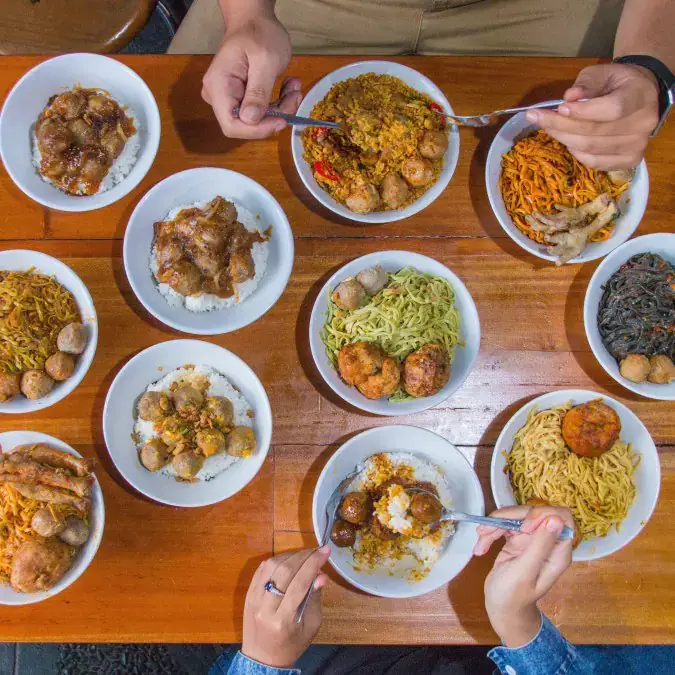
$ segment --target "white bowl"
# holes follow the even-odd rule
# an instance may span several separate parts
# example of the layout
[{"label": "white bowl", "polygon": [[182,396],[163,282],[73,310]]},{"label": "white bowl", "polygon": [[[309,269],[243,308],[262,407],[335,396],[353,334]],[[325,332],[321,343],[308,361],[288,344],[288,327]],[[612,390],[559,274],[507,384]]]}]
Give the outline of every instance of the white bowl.
[{"label": "white bowl", "polygon": [[634,383],[620,375],[618,363],[608,351],[603,343],[598,329],[597,318],[598,309],[604,290],[604,285],[615,272],[633,256],[640,253],[656,253],[675,265],[675,233],[656,233],[635,238],[616,249],[600,264],[589,282],[584,301],[584,323],[587,339],[596,358],[607,373],[623,386],[632,391],[649,398],[663,400],[675,400],[675,380],[669,384]]},{"label": "white bowl", "polygon": [[[453,176],[458,161],[460,140],[457,126],[450,126],[449,145],[445,155],[443,168],[437,181],[416,201],[403,209],[365,214],[355,213],[333,199],[326,191],[322,189],[314,177],[311,168],[303,156],[302,127],[295,127],[292,132],[291,145],[294,162],[301,179],[309,191],[319,202],[339,216],[366,224],[391,222],[407,218],[421,211],[435,201],[445,189]],[[386,74],[397,77],[414,89],[427,95],[439,104],[444,110],[451,114],[453,110],[441,89],[425,76],[411,68],[394,62],[374,60],[354,63],[336,70],[322,78],[307,94],[303,100],[297,114],[301,116],[311,117],[311,109],[326,96],[333,84],[368,73]]]},{"label": "white bowl", "polygon": [[[486,164],[485,179],[488,195],[494,214],[508,236],[523,248],[537,257],[554,262],[558,257],[546,253],[546,247],[530,239],[516,227],[507,212],[499,186],[502,158],[521,137],[537,130],[539,127],[528,122],[524,113],[520,113],[507,122],[498,132],[490,147]],[[583,263],[603,257],[628,239],[637,228],[645,212],[649,191],[649,179],[646,164],[644,159],[638,166],[631,186],[620,199],[619,207],[622,214],[614,221],[614,229],[609,239],[602,242],[592,242],[570,263]]]},{"label": "white bowl", "polygon": [[[457,391],[469,375],[476,361],[480,344],[480,323],[475,303],[463,282],[445,266],[429,257],[406,251],[384,251],[364,256],[350,262],[335,273],[323,287],[314,304],[310,320],[309,331],[310,346],[314,362],[322,377],[336,394],[355,407],[376,414],[390,416],[409,415],[426,410],[444,401]],[[455,293],[455,305],[460,314],[460,335],[465,346],[456,346],[449,382],[436,395],[401,402],[390,402],[386,399],[372,400],[366,398],[355,388],[344,383],[329,359],[320,336],[327,315],[329,297],[339,283],[346,278],[356,276],[361,270],[378,264],[388,272],[397,272],[408,265],[423,273],[430,273],[444,278],[449,281]]]},{"label": "white bowl", "polygon": [[[236,172],[220,168],[196,168],[173,174],[156,185],[143,197],[131,215],[125,234],[123,251],[125,270],[133,290],[144,307],[154,316],[165,324],[183,332],[205,335],[221,334],[234,331],[256,321],[276,303],[286,287],[293,267],[294,247],[292,230],[283,209],[268,191],[250,178]],[[200,313],[189,311],[182,306],[172,307],[160,293],[150,267],[150,260],[154,234],[154,223],[164,219],[171,210],[179,206],[212,199],[218,195],[231,199],[260,217],[260,230],[272,226],[266,272],[252,295],[231,307]]]},{"label": "white bowl", "polygon": [[637,536],[651,517],[658,499],[661,475],[658,453],[651,436],[642,422],[629,408],[611,398],[592,391],[571,389],[551,392],[530,401],[514,414],[502,430],[496,443],[491,464],[491,486],[496,505],[500,508],[517,504],[506,468],[506,459],[503,453],[511,452],[515,434],[526,423],[528,414],[534,405],[539,411],[571,401],[575,405],[599,398],[616,411],[620,418],[622,427],[620,440],[632,444],[634,452],[642,454],[641,461],[634,474],[637,496],[618,532],[614,528],[606,537],[597,537],[580,543],[573,553],[573,560],[578,562],[603,558],[621,549]]},{"label": "white bowl", "polygon": [[0,252],[0,270],[25,271],[34,266],[36,272],[55,277],[57,281],[73,294],[87,332],[87,342],[84,352],[75,358],[75,369],[72,376],[64,382],[56,382],[51,392],[41,399],[29,400],[20,394],[10,401],[0,403],[0,413],[20,414],[46,409],[68,396],[81,382],[90,368],[96,351],[98,335],[98,327],[96,311],[88,289],[72,269],[57,259],[45,254],[29,250],[10,250]]},{"label": "white bowl", "polygon": [[[485,508],[482,490],[474,469],[463,455],[449,441],[430,431],[412,426],[394,425],[369,429],[352,438],[341,446],[330,459],[319,476],[314,493],[312,510],[314,531],[318,541],[323,534],[326,522],[325,507],[331,496],[342,480],[361,463],[374,454],[402,452],[415,454],[440,468],[445,475],[452,497],[452,505],[455,510],[484,516]],[[457,522],[457,528],[439,559],[425,578],[413,583],[384,571],[367,572],[354,570],[351,550],[331,545],[332,553],[329,561],[339,574],[356,587],[368,593],[382,597],[397,598],[415,597],[429,592],[447,583],[461,572],[473,555],[473,548],[478,539],[475,525]]]},{"label": "white bowl", "polygon": [[[116,202],[134,189],[147,173],[153,162],[159,146],[161,125],[159,111],[152,93],[140,76],[127,66],[111,58],[95,54],[78,53],[64,55],[44,61],[26,73],[16,84],[9,94],[0,113],[0,155],[9,174],[18,187],[32,199],[47,207],[63,211],[80,212],[98,209]],[[119,102],[130,107],[134,113],[140,141],[140,146],[133,169],[122,181],[107,191],[91,196],[76,196],[70,195],[42,179],[33,163],[31,133],[38,118],[51,96],[70,90],[76,85],[108,91]]]},{"label": "white bowl", "polygon": [[[196,340],[172,340],[154,345],[137,354],[117,374],[107,394],[103,414],[104,438],[113,462],[124,478],[141,493],[159,502],[179,507],[195,507],[209,505],[225,500],[240,491],[255,477],[265,460],[270,446],[272,430],[272,415],[268,397],[262,384],[251,368],[232,352],[213,344]],[[209,366],[226,377],[230,383],[241,391],[255,413],[253,424],[258,449],[254,456],[237,462],[211,480],[185,484],[160,473],[153,473],[141,466],[136,445],[131,438],[135,423],[136,402],[149,385],[174,370],[188,364]]]},{"label": "white bowl", "polygon": [[[98,481],[95,477],[91,490],[90,535],[88,540],[78,553],[70,569],[58,583],[50,590],[37,593],[25,593],[17,592],[7,585],[0,585],[0,605],[27,605],[37,603],[52,597],[66,589],[81,576],[91,563],[97,552],[103,536],[105,520],[105,512],[103,495]],[[0,447],[7,452],[19,445],[42,443],[50,445],[59,450],[81,457],[79,453],[62,441],[46,434],[30,431],[14,431],[0,433]]]}]

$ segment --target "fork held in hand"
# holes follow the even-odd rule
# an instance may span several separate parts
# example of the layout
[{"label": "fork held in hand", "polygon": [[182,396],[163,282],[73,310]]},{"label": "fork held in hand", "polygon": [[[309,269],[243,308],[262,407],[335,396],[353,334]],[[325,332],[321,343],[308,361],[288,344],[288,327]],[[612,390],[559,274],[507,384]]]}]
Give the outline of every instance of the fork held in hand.
[{"label": "fork held in hand", "polygon": [[564,100],[550,100],[531,105],[500,110],[489,113],[478,115],[463,116],[451,114],[432,108],[439,114],[444,116],[453,122],[461,126],[478,127],[488,126],[495,117],[507,115],[512,115],[529,110],[538,109],[555,108],[564,103]]}]

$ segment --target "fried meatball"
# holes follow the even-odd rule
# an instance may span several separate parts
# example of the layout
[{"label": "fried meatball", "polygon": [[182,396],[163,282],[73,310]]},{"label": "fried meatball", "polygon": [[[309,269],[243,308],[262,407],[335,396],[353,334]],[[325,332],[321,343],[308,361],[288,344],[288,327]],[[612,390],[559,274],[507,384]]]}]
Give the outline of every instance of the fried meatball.
[{"label": "fried meatball", "polygon": [[177,412],[183,416],[194,416],[204,404],[204,396],[200,390],[190,385],[184,385],[176,389],[173,393],[173,401]]},{"label": "fried meatball", "polygon": [[372,496],[375,501],[379,500],[388,493],[388,488],[394,485],[399,485],[403,487],[407,485],[406,481],[399,477],[396,476],[392,478],[385,481],[372,490]]},{"label": "fried meatball", "polygon": [[359,391],[368,399],[375,400],[393,395],[399,388],[401,376],[401,368],[398,362],[391,357],[387,357],[383,361],[379,372],[356,385]]},{"label": "fried meatball", "polygon": [[65,527],[59,535],[59,539],[67,544],[76,548],[82,546],[88,541],[90,532],[88,526],[81,518],[71,515],[65,520]]},{"label": "fried meatball", "polygon": [[371,499],[367,492],[350,492],[344,497],[340,508],[340,514],[343,519],[353,524],[359,524],[367,522],[372,513],[373,504]]},{"label": "fried meatball", "polygon": [[167,395],[162,392],[150,391],[143,394],[140,398],[137,405],[138,414],[141,419],[145,421],[156,422],[160,420],[171,411],[172,405],[170,400]]},{"label": "fried meatball", "polygon": [[407,393],[416,398],[430,396],[439,392],[448,382],[451,370],[447,351],[441,346],[429,343],[406,357],[403,364],[403,387]]},{"label": "fried meatball", "polygon": [[172,461],[172,465],[178,477],[184,480],[192,481],[204,465],[204,458],[199,456],[192,452],[184,452],[174,457]]},{"label": "fried meatball", "polygon": [[78,355],[82,354],[86,346],[87,338],[87,333],[84,325],[76,321],[65,326],[59,333],[57,339],[57,347],[59,351],[73,355]]},{"label": "fried meatball", "polygon": [[156,472],[163,468],[168,464],[170,456],[168,446],[159,438],[151,438],[142,445],[139,454],[139,458],[142,465],[148,470],[152,472]]},{"label": "fried meatball", "polygon": [[438,498],[431,494],[423,493],[414,493],[411,500],[410,510],[411,514],[419,521],[424,524],[431,524],[436,522],[441,518],[442,512],[442,506]]},{"label": "fried meatball", "polygon": [[43,507],[35,513],[31,521],[31,527],[36,534],[48,538],[60,534],[65,528],[65,522],[55,516],[52,510],[48,507]]},{"label": "fried meatball", "polygon": [[351,277],[341,282],[336,288],[332,295],[332,300],[339,308],[347,310],[354,310],[359,308],[365,303],[366,297],[366,291],[362,284],[355,278]]},{"label": "fried meatball", "polygon": [[625,378],[633,382],[638,383],[644,382],[648,377],[650,370],[650,364],[649,360],[645,355],[639,354],[628,354],[619,364],[620,374]]},{"label": "fried meatball", "polygon": [[0,372],[0,402],[6,402],[12,399],[20,393],[20,389],[21,375],[18,373],[8,373]]},{"label": "fried meatball", "polygon": [[388,273],[379,265],[374,266],[376,267],[363,269],[357,274],[356,279],[358,283],[362,286],[366,293],[370,296],[375,296],[388,285]]},{"label": "fried meatball", "polygon": [[418,157],[411,157],[403,162],[401,169],[402,174],[407,183],[413,187],[423,187],[429,184],[433,179],[433,168],[431,164],[428,160]]},{"label": "fried meatball", "polygon": [[419,151],[421,156],[430,160],[436,160],[443,157],[448,147],[448,137],[446,133],[442,131],[425,131],[419,144]]},{"label": "fried meatball", "polygon": [[380,188],[383,201],[390,209],[396,209],[406,202],[409,196],[410,191],[407,182],[398,174],[393,172],[386,175],[383,180]]},{"label": "fried meatball", "polygon": [[581,456],[596,457],[609,450],[618,439],[621,429],[621,422],[619,417],[613,409],[599,399],[576,406],[566,413],[562,423],[562,434],[565,441],[572,451]]},{"label": "fried meatball", "polygon": [[385,357],[385,353],[377,344],[366,342],[358,342],[353,344],[342,347],[338,353],[338,370],[341,377],[348,385],[355,385],[364,381],[369,377],[377,373],[381,367]]},{"label": "fried meatball", "polygon": [[348,209],[359,214],[367,214],[376,209],[380,202],[380,197],[376,188],[371,183],[367,183],[361,186],[355,187],[345,200],[345,203]]},{"label": "fried meatball", "polygon": [[222,427],[227,427],[233,425],[234,415],[234,410],[232,402],[227,397],[211,396],[206,398],[206,408],[209,415],[215,423]]},{"label": "fried meatball", "polygon": [[31,400],[37,400],[47,395],[53,389],[54,381],[51,377],[41,370],[28,370],[22,376],[20,385],[21,391],[25,397]]},{"label": "fried meatball", "polygon": [[383,540],[392,541],[398,538],[400,535],[382,524],[374,513],[370,521],[371,532],[377,537]]},{"label": "fried meatball", "polygon": [[236,283],[241,283],[254,277],[255,271],[254,262],[250,251],[246,249],[242,249],[234,252],[230,257],[228,268],[232,281]]},{"label": "fried meatball", "polygon": [[216,429],[208,429],[201,429],[196,435],[196,442],[198,447],[206,457],[221,453],[226,449],[226,442],[224,434],[220,431]]},{"label": "fried meatball", "polygon": [[237,457],[247,457],[256,452],[256,441],[253,429],[246,426],[236,426],[227,437],[227,443],[226,450],[228,454]]},{"label": "fried meatball", "polygon": [[75,362],[72,356],[63,352],[57,352],[48,358],[45,363],[45,371],[50,377],[57,381],[65,381],[71,377],[75,368]]},{"label": "fried meatball", "polygon": [[22,543],[16,551],[12,560],[10,583],[15,590],[27,593],[32,593],[49,590],[64,576],[71,566],[73,551],[67,544],[55,538],[49,538],[35,537]]},{"label": "fried meatball", "polygon": [[338,547],[349,547],[354,545],[356,537],[356,527],[351,523],[342,519],[336,519],[330,534],[331,541]]},{"label": "fried meatball", "polygon": [[648,377],[648,382],[656,384],[668,384],[673,380],[675,380],[675,366],[670,358],[665,355],[656,355],[649,358],[650,369]]}]

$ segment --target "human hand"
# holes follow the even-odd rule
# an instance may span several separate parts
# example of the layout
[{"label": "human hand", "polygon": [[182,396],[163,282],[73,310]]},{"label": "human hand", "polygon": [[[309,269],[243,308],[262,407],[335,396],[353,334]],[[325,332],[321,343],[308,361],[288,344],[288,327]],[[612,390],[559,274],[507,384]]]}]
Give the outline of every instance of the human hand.
[{"label": "human hand", "polygon": [[571,563],[573,544],[571,540],[557,542],[564,525],[574,528],[574,521],[571,512],[565,508],[546,506],[539,507],[519,506],[497,510],[491,515],[495,517],[525,519],[520,532],[512,532],[485,526],[478,526],[479,539],[474,548],[474,555],[483,556],[497,540],[504,536],[505,543],[485,581],[485,602],[490,622],[504,644],[509,647],[520,647],[536,636],[540,626],[540,615],[536,604],[550,589]]},{"label": "human hand", "polygon": [[[258,567],[248,591],[245,603],[242,654],[265,665],[280,668],[290,668],[311,643],[319,629],[322,618],[320,590],[328,583],[328,576],[319,572],[330,556],[330,546],[319,549],[305,550],[268,559]],[[295,623],[298,609],[312,583],[314,588],[301,623]],[[270,579],[278,588],[285,593],[283,598],[266,591],[264,587]]]},{"label": "human hand", "polygon": [[[655,76],[648,70],[638,66],[625,64],[603,64],[588,67],[581,71],[574,85],[564,93],[564,99],[568,102],[558,107],[558,112],[541,110],[531,111],[525,114],[529,121],[537,124],[566,146],[579,161],[588,167],[605,170],[629,169],[635,167],[643,157],[651,133],[659,121],[658,110],[659,87]],[[590,100],[581,102],[582,97]]]},{"label": "human hand", "polygon": [[[291,43],[287,32],[271,10],[260,12],[252,17],[234,19],[229,22],[223,41],[203,79],[202,98],[211,105],[224,134],[231,138],[254,139],[264,138],[282,130],[286,125],[286,121],[276,118],[263,118],[270,101],[276,78],[285,70],[291,58]],[[281,111],[295,114],[302,98],[301,83],[297,78],[286,78],[283,82],[279,99],[275,104]],[[239,118],[235,118],[232,113],[235,106],[240,106]]]}]

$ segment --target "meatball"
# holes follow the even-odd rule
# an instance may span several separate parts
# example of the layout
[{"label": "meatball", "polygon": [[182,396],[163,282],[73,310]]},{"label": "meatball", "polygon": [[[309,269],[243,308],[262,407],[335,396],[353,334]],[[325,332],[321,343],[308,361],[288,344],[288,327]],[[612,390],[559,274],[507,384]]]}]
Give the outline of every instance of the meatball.
[{"label": "meatball", "polygon": [[47,395],[53,389],[54,381],[51,377],[41,370],[28,370],[22,376],[20,385],[21,391],[25,397],[31,400],[37,400]]},{"label": "meatball", "polygon": [[139,458],[142,465],[148,470],[152,472],[156,472],[163,468],[168,464],[170,456],[168,446],[159,438],[152,438],[145,442],[141,448],[139,454]]},{"label": "meatball", "polygon": [[365,303],[366,297],[366,290],[355,278],[351,277],[341,282],[336,288],[332,295],[332,300],[339,308],[347,310],[354,310],[359,308]]},{"label": "meatball", "polygon": [[638,383],[644,382],[648,377],[650,370],[650,364],[649,360],[645,355],[639,354],[629,354],[619,363],[620,374],[625,378],[633,382]]},{"label": "meatball", "polygon": [[234,410],[232,402],[226,397],[211,396],[206,399],[206,408],[209,415],[216,424],[222,427],[228,427],[233,424],[234,416]]},{"label": "meatball", "polygon": [[381,184],[381,194],[384,202],[390,209],[396,209],[406,202],[409,196],[410,191],[407,183],[399,174],[392,172],[385,176]]},{"label": "meatball", "polygon": [[355,280],[362,286],[368,295],[374,296],[386,287],[388,283],[388,273],[379,265],[377,265],[373,268],[367,268],[358,273]]},{"label": "meatball", "polygon": [[96,144],[98,140],[96,132],[93,127],[88,124],[83,118],[76,118],[68,124],[68,128],[71,134],[73,143],[78,147]]},{"label": "meatball", "polygon": [[75,364],[74,358],[69,354],[62,352],[57,352],[48,358],[45,363],[45,371],[50,377],[57,381],[64,381],[70,378],[74,372]]},{"label": "meatball", "polygon": [[196,443],[199,448],[206,457],[221,453],[226,449],[226,442],[224,434],[220,431],[216,429],[210,429],[206,428],[199,431],[196,435]]},{"label": "meatball", "polygon": [[161,279],[170,286],[177,293],[184,296],[194,296],[198,295],[201,289],[201,276],[198,268],[193,264],[186,260],[180,260],[169,269],[167,275]]},{"label": "meatball", "polygon": [[416,398],[434,395],[440,391],[448,382],[451,370],[447,351],[441,346],[429,343],[406,357],[403,364],[403,387],[408,394]]},{"label": "meatball", "polygon": [[59,351],[69,354],[76,355],[82,354],[86,346],[87,338],[87,333],[84,325],[76,321],[65,326],[59,333],[57,339],[57,347]]},{"label": "meatball", "polygon": [[193,243],[200,249],[206,252],[213,253],[217,253],[222,251],[227,240],[227,233],[226,229],[216,223],[206,220],[197,225],[193,239]]},{"label": "meatball", "polygon": [[238,213],[235,204],[219,196],[211,201],[208,206],[211,210],[211,214],[227,226],[237,221]]},{"label": "meatball", "polygon": [[346,198],[345,203],[348,209],[356,213],[363,214],[369,213],[376,209],[379,204],[380,200],[379,194],[374,186],[370,182],[356,188]]},{"label": "meatball", "polygon": [[0,402],[5,402],[11,400],[20,393],[20,385],[21,377],[19,373],[8,373],[0,372]]},{"label": "meatball", "polygon": [[102,136],[100,142],[110,158],[113,159],[117,158],[122,152],[125,146],[125,141],[116,130],[107,133]]},{"label": "meatball", "polygon": [[438,498],[439,496],[438,490],[434,484],[429,481],[412,481],[407,484],[407,487],[414,488],[425,491],[430,493]]},{"label": "meatball", "polygon": [[398,362],[391,357],[387,357],[383,361],[379,372],[356,385],[359,391],[368,399],[374,400],[393,395],[398,389],[400,385],[401,373],[401,368]]},{"label": "meatball", "polygon": [[51,155],[59,155],[69,148],[73,142],[73,138],[70,130],[67,126],[52,119],[45,119],[39,126],[36,132],[37,139],[41,150]]},{"label": "meatball", "polygon": [[12,560],[10,583],[15,590],[27,593],[32,593],[49,590],[63,577],[70,567],[72,559],[73,550],[65,543],[55,538],[48,538],[36,537],[23,542],[16,551]]},{"label": "meatball", "polygon": [[253,278],[255,273],[254,262],[250,251],[246,249],[242,249],[231,254],[228,269],[231,278],[234,283],[240,283]]},{"label": "meatball", "polygon": [[230,433],[227,438],[227,444],[226,449],[228,454],[237,457],[247,457],[253,454],[256,450],[256,439],[252,428],[245,426],[236,426]]},{"label": "meatball", "polygon": [[380,157],[379,152],[372,150],[364,150],[360,156],[360,161],[363,165],[368,166],[374,166],[378,161]]},{"label": "meatball", "polygon": [[86,523],[80,518],[70,515],[65,522],[65,527],[62,532],[58,535],[61,540],[67,544],[76,548],[82,546],[88,541],[90,532]]},{"label": "meatball", "polygon": [[70,121],[83,114],[88,101],[82,91],[74,90],[59,95],[55,97],[51,104],[52,111]]},{"label": "meatball", "polygon": [[215,253],[207,251],[197,250],[192,253],[192,260],[201,273],[206,276],[212,277],[216,277],[222,267],[222,264],[219,258]]},{"label": "meatball", "polygon": [[65,528],[65,522],[54,516],[52,510],[48,507],[43,507],[35,513],[31,521],[31,527],[35,533],[46,538],[60,534]]},{"label": "meatball", "polygon": [[621,429],[621,422],[617,413],[610,407],[599,399],[584,404],[578,405],[567,412],[562,423],[562,434],[565,441],[572,451],[580,456],[597,457],[610,449],[619,437]]},{"label": "meatball", "polygon": [[173,393],[173,399],[175,407],[178,413],[183,416],[192,416],[204,405],[204,396],[200,390],[190,385],[184,385],[176,389]]},{"label": "meatball", "polygon": [[376,373],[380,369],[385,358],[385,353],[377,344],[366,342],[358,342],[353,344],[342,347],[338,353],[338,370],[341,377],[348,385],[357,385]]},{"label": "meatball", "polygon": [[174,457],[172,461],[172,465],[178,477],[184,480],[192,481],[204,465],[204,459],[192,452],[184,452]]},{"label": "meatball", "polygon": [[108,97],[102,94],[95,94],[89,97],[87,104],[88,109],[93,113],[97,115],[110,117],[115,114],[117,107],[116,103]]},{"label": "meatball", "polygon": [[410,510],[411,514],[419,521],[424,524],[431,524],[436,522],[441,518],[442,512],[442,506],[438,498],[433,495],[425,493],[416,493],[412,496]]},{"label": "meatball", "polygon": [[331,541],[338,547],[349,547],[354,545],[356,537],[356,527],[351,523],[342,519],[336,519],[330,534]]},{"label": "meatball", "polygon": [[100,183],[104,179],[109,167],[109,160],[104,150],[97,146],[95,147],[87,147],[82,150],[80,169],[82,180],[87,183],[94,184]]},{"label": "meatball", "polygon": [[168,446],[176,446],[183,443],[185,439],[185,435],[188,430],[187,426],[181,419],[176,416],[172,416],[165,420],[162,427],[161,436],[161,440]]},{"label": "meatball", "polygon": [[650,370],[647,380],[651,383],[660,384],[668,384],[673,380],[675,380],[675,366],[670,358],[665,355],[656,355],[649,358]]},{"label": "meatball", "polygon": [[374,535],[380,539],[389,541],[393,541],[399,537],[399,533],[395,532],[382,524],[378,518],[373,513],[370,523],[371,530]]},{"label": "meatball", "polygon": [[138,414],[141,419],[146,421],[155,422],[160,420],[171,411],[171,402],[167,395],[161,392],[153,391],[143,393],[140,398],[137,405]]},{"label": "meatball", "polygon": [[401,169],[401,173],[408,184],[414,187],[423,187],[429,184],[433,179],[433,168],[430,162],[425,159],[417,157],[411,157],[403,162]]},{"label": "meatball", "polygon": [[421,156],[430,160],[437,160],[443,157],[448,147],[448,137],[446,133],[442,131],[425,131],[419,144],[419,151]]},{"label": "meatball", "polygon": [[340,515],[346,521],[353,524],[359,524],[367,522],[372,513],[373,506],[371,497],[366,492],[354,492],[346,494],[343,500],[340,509]]},{"label": "meatball", "polygon": [[157,259],[158,263],[161,268],[165,268],[170,267],[182,259],[183,255],[183,250],[180,242],[177,238],[169,237],[162,237],[158,242],[156,247]]}]

